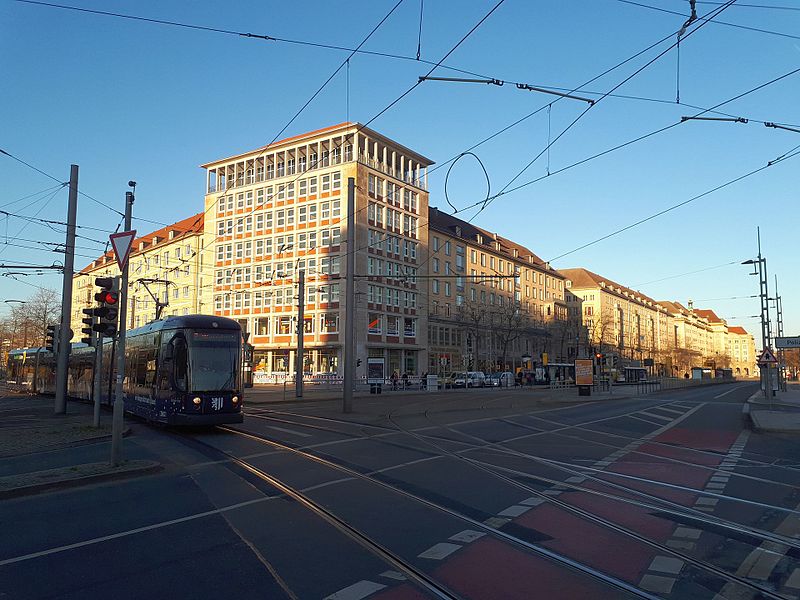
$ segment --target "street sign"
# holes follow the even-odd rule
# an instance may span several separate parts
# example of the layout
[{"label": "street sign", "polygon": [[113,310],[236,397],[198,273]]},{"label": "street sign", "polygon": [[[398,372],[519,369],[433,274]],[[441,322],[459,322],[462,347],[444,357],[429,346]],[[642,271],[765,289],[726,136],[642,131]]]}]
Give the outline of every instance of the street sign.
[{"label": "street sign", "polygon": [[787,349],[800,348],[800,336],[796,336],[792,337],[779,337],[775,339],[776,347],[782,349]]},{"label": "street sign", "polygon": [[385,382],[385,359],[381,357],[367,357],[367,373],[368,383],[372,385],[376,384],[380,385]]},{"label": "street sign", "polygon": [[770,348],[765,348],[762,352],[758,358],[757,363],[760,365],[768,365],[777,364],[777,360],[774,354]]},{"label": "street sign", "polygon": [[128,260],[132,246],[132,243],[136,235],[136,230],[129,231],[112,234],[109,237],[120,271],[123,270]]}]

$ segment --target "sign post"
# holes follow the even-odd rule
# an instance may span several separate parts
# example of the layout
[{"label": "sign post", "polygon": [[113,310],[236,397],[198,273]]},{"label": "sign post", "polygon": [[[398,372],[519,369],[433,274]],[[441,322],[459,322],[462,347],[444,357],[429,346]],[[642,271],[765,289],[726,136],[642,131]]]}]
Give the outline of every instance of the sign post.
[{"label": "sign post", "polygon": [[[125,371],[125,355],[126,329],[129,275],[128,264],[128,259],[136,231],[131,229],[132,211],[134,200],[134,193],[130,191],[126,193],[124,224],[126,231],[111,235],[110,239],[121,273],[121,282],[119,290],[119,314],[115,382],[112,422],[111,467],[118,467],[122,461],[122,433],[124,422],[124,398],[123,383]],[[134,187],[135,182],[128,182]]]},{"label": "sign post", "polygon": [[578,396],[591,396],[591,387],[593,384],[593,359],[575,359],[575,381],[578,388]]},{"label": "sign post", "polygon": [[764,393],[766,398],[770,399],[770,407],[772,403],[771,399],[775,392],[771,382],[771,369],[778,362],[771,348],[765,347],[758,358],[757,363],[765,373],[764,382]]}]

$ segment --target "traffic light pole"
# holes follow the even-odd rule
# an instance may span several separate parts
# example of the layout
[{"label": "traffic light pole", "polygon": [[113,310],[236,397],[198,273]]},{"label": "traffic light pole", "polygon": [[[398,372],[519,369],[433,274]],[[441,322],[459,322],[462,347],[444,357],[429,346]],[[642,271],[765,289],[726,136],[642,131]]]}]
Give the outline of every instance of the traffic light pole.
[{"label": "traffic light pole", "polygon": [[102,335],[98,333],[95,339],[95,363],[93,381],[93,425],[96,429],[100,427],[100,412],[101,398],[102,376],[102,363],[103,341]]},{"label": "traffic light pole", "polygon": [[72,292],[76,228],[76,223],[79,165],[72,164],[70,173],[67,221],[61,304],[61,320],[60,324],[58,350],[56,360],[56,386],[54,414],[66,414],[67,381],[68,375],[68,362],[71,346],[71,333],[70,326],[72,302]]},{"label": "traffic light pole", "polygon": [[356,357],[355,346],[355,297],[355,255],[357,244],[355,229],[355,181],[354,177],[349,177],[347,195],[347,245],[345,291],[346,296],[345,303],[345,324],[343,358],[344,365],[343,398],[343,412],[348,413],[352,412]]},{"label": "traffic light pole", "polygon": [[[111,466],[118,467],[122,460],[122,436],[124,407],[123,384],[125,369],[125,355],[127,308],[127,304],[129,273],[129,264],[126,259],[122,272],[119,293],[119,319],[116,356],[117,360],[115,376],[115,390],[113,407],[111,457]],[[134,201],[134,192],[126,192],[124,224],[124,231],[130,231],[132,226],[132,208]]]},{"label": "traffic light pole", "polygon": [[304,319],[305,297],[305,269],[299,269],[298,286],[297,323],[297,350],[295,360],[295,376],[296,398],[303,398],[304,354]]}]

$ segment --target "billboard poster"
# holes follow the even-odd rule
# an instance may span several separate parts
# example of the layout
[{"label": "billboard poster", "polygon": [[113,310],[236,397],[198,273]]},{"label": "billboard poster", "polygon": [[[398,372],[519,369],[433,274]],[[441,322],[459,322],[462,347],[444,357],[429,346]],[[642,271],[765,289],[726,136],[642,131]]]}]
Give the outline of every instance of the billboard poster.
[{"label": "billboard poster", "polygon": [[593,359],[575,359],[575,383],[579,386],[591,386],[593,383]]},{"label": "billboard poster", "polygon": [[367,376],[369,384],[383,384],[385,381],[385,359],[381,357],[375,357],[371,358],[367,358]]}]

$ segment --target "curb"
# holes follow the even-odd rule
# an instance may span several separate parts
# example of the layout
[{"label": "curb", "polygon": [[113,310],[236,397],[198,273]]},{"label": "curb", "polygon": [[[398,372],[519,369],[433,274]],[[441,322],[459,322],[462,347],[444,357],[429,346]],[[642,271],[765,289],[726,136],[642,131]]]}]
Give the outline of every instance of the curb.
[{"label": "curb", "polygon": [[[46,482],[34,483],[23,485],[5,490],[0,490],[0,499],[6,499],[36,494],[48,491],[67,489],[100,482],[126,478],[156,472],[163,470],[161,463],[147,460],[129,461],[128,465],[120,467],[113,471],[59,479],[54,479]],[[40,471],[29,474],[44,473],[48,471]],[[65,469],[54,469],[53,471],[62,471]]]},{"label": "curb", "polygon": [[[78,447],[112,440],[112,434],[103,435],[80,439],[53,445],[29,451],[10,454],[4,454],[0,453],[0,459],[8,459],[23,456],[27,456],[40,453],[62,450],[74,447]],[[122,437],[129,437],[132,433],[131,427],[126,426],[122,433]]]}]

